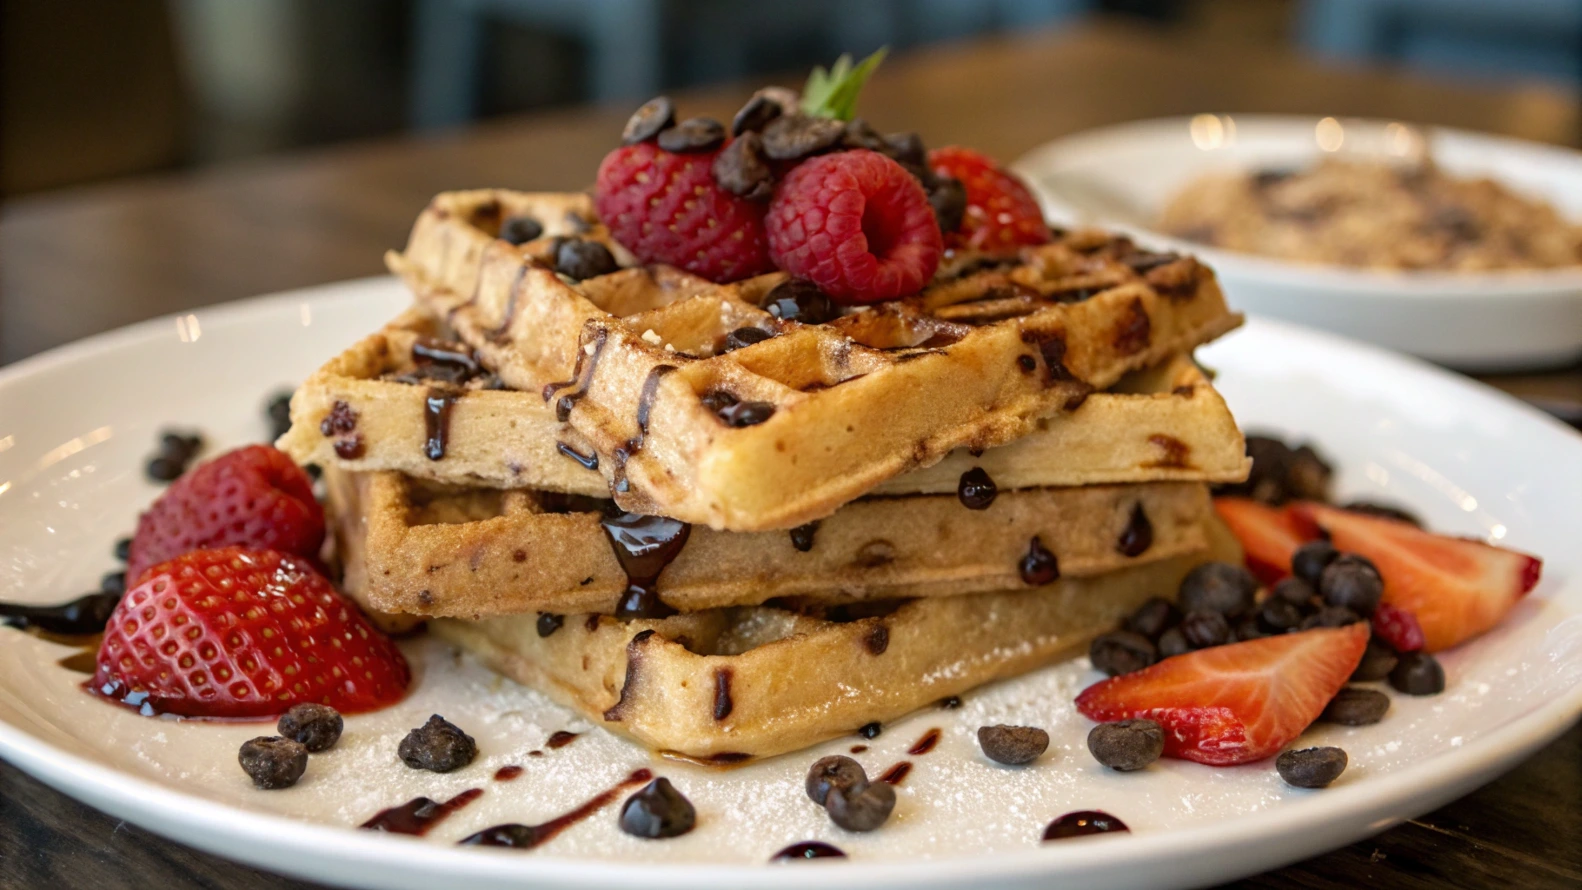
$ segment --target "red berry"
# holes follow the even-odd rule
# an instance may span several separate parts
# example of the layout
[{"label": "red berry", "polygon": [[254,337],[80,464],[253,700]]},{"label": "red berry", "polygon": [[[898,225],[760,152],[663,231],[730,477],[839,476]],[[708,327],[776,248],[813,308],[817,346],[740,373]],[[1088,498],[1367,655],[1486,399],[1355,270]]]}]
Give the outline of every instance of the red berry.
[{"label": "red berry", "polygon": [[1372,629],[1377,638],[1399,652],[1412,652],[1420,650],[1424,647],[1425,639],[1423,631],[1416,619],[1411,613],[1387,603],[1379,603],[1371,617]]},{"label": "red berry", "polygon": [[207,717],[269,717],[305,702],[324,704],[346,713],[373,710],[400,700],[411,678],[407,663],[393,643],[381,634],[305,560],[278,552],[232,548],[195,551],[152,567],[143,581],[127,593],[108,620],[91,688],[102,694],[152,712]]},{"label": "red berry", "polygon": [[649,141],[618,148],[606,155],[598,170],[594,201],[600,217],[617,241],[644,263],[665,263],[717,282],[733,281],[772,271],[764,235],[764,205],[732,195],[717,185],[710,170],[719,151],[676,153],[664,151]]},{"label": "red berry", "polygon": [[1288,508],[1297,522],[1324,529],[1336,549],[1362,555],[1374,563],[1384,582],[1383,603],[1410,613],[1420,627],[1424,649],[1432,653],[1455,646],[1494,627],[1539,581],[1543,563],[1533,556],[1472,540],[1434,534],[1407,523],[1312,503],[1298,503]]},{"label": "red berry", "polygon": [[316,559],[325,534],[324,512],[314,497],[310,478],[286,454],[266,445],[252,445],[223,454],[181,477],[141,516],[129,551],[127,578],[134,584],[148,567],[193,550],[235,545],[283,552]]},{"label": "red berry", "polygon": [[936,174],[957,178],[964,185],[967,198],[967,205],[961,228],[946,235],[947,245],[987,251],[1013,250],[1021,246],[1047,243],[1051,236],[1038,202],[1020,179],[1001,168],[985,155],[965,148],[951,146],[935,150],[929,153],[929,164]]},{"label": "red berry", "polygon": [[1165,755],[1212,765],[1234,765],[1258,760],[1275,754],[1305,731],[1346,683],[1361,660],[1369,638],[1368,625],[1359,622],[1344,627],[1289,633],[1209,648],[1171,657],[1143,670],[1103,680],[1083,691],[1076,700],[1078,711],[1098,723],[1143,717],[1160,723],[1165,731]]},{"label": "red berry", "polygon": [[1214,499],[1215,510],[1243,547],[1246,566],[1261,582],[1271,586],[1291,573],[1293,553],[1307,540],[1294,525],[1285,511],[1246,498],[1223,496]]},{"label": "red berry", "polygon": [[942,236],[927,197],[919,182],[895,161],[873,151],[855,150],[815,157],[799,164],[784,177],[771,202],[767,224],[770,252],[778,266],[792,275],[810,280],[834,300],[846,304],[872,303],[918,293],[935,274],[943,249]]}]

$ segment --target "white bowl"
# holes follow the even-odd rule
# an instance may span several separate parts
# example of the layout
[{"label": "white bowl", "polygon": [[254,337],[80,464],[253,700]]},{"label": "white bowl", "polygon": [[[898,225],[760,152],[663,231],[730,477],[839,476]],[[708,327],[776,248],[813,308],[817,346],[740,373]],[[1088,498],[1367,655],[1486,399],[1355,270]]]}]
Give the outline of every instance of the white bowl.
[{"label": "white bowl", "polygon": [[1427,148],[1441,168],[1457,176],[1490,176],[1518,192],[1550,201],[1567,219],[1582,219],[1582,153],[1523,141],[1445,129],[1420,129],[1396,122],[1246,115],[1200,115],[1191,117],[1136,122],[1082,133],[1051,142],[1025,155],[1014,166],[1034,187],[1052,220],[1061,224],[1099,224],[1126,231],[1146,245],[1195,253],[1214,266],[1232,303],[1240,309],[1319,327],[1464,369],[1503,370],[1561,365],[1582,357],[1582,269],[1474,273],[1381,271],[1306,264],[1217,249],[1156,233],[1148,227],[1169,198],[1196,177],[1211,170],[1301,167],[1334,150],[1353,155],[1404,156]]}]

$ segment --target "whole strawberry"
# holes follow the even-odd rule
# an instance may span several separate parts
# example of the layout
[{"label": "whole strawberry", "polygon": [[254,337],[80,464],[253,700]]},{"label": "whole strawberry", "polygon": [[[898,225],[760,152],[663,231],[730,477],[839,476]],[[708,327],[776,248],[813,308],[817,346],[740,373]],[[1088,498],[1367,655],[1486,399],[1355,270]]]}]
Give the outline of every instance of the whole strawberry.
[{"label": "whole strawberry", "polygon": [[326,531],[323,510],[314,497],[310,478],[286,454],[266,445],[252,445],[223,454],[180,477],[141,517],[129,550],[127,577],[134,584],[149,567],[192,550],[234,545],[285,552],[312,559],[317,555]]},{"label": "whole strawberry", "polygon": [[666,263],[716,282],[729,282],[771,271],[763,223],[764,205],[729,193],[717,183],[711,171],[720,148],[680,152],[667,151],[651,140],[622,146],[609,153],[599,167],[594,196],[597,212],[616,240],[644,263]]},{"label": "whole strawberry", "polygon": [[996,165],[993,160],[975,150],[951,146],[929,152],[929,165],[937,175],[952,177],[960,181],[965,188],[967,203],[961,227],[946,235],[947,246],[993,252],[1001,252],[1048,242],[1051,236],[1038,202],[1020,179]]},{"label": "whole strawberry", "polygon": [[935,214],[919,181],[894,160],[872,150],[854,150],[810,158],[792,169],[778,186],[769,208],[768,235],[771,254],[779,267],[794,276],[810,280],[835,301],[847,304],[865,304],[918,293],[934,275],[944,248]]},{"label": "whole strawberry", "polygon": [[411,680],[408,664],[392,642],[381,634],[305,560],[277,552],[232,547],[192,552],[152,567],[142,582],[127,593],[110,618],[100,647],[91,689],[103,695],[138,707],[145,713],[221,718],[271,717],[305,701],[324,704],[346,713],[374,710],[400,700]]}]

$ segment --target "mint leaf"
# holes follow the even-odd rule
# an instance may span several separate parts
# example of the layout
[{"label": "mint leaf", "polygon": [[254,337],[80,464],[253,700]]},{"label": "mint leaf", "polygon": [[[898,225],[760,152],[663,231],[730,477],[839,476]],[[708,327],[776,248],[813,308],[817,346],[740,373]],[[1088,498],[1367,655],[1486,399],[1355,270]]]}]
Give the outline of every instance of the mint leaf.
[{"label": "mint leaf", "polygon": [[842,54],[827,72],[822,66],[815,66],[803,90],[802,110],[806,115],[848,121],[854,117],[857,99],[865,82],[886,56],[888,48],[883,47],[853,66],[850,54]]}]

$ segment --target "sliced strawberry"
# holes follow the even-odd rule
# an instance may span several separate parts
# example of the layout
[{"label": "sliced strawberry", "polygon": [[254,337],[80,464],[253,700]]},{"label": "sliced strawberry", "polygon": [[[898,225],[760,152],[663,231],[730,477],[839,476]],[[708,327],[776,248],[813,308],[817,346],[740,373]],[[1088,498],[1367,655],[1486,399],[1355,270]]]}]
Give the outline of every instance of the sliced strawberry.
[{"label": "sliced strawberry", "polygon": [[150,568],[141,583],[130,589],[107,622],[91,687],[96,692],[153,713],[222,718],[266,717],[280,714],[299,702],[322,703],[348,714],[382,707],[402,699],[410,679],[409,666],[393,643],[379,632],[304,559],[279,552],[233,548],[193,551]]},{"label": "sliced strawberry", "polygon": [[1089,687],[1076,698],[1078,711],[1098,722],[1147,717],[1165,727],[1165,755],[1217,766],[1247,763],[1273,755],[1301,734],[1319,715],[1358,666],[1370,637],[1368,626],[1361,622],[1339,628],[1323,628],[1274,636],[1200,650],[1168,658],[1144,670],[1114,677]]},{"label": "sliced strawberry", "polygon": [[1272,585],[1291,573],[1292,553],[1311,537],[1301,534],[1285,511],[1247,498],[1235,497],[1219,497],[1214,500],[1216,511],[1243,546],[1247,568],[1264,584]]},{"label": "sliced strawberry", "polygon": [[1421,627],[1425,649],[1431,653],[1453,647],[1494,627],[1539,580],[1543,563],[1535,557],[1478,541],[1433,534],[1406,523],[1311,503],[1300,503],[1289,508],[1298,520],[1325,529],[1337,549],[1361,554],[1373,562],[1384,578],[1384,602],[1410,613]]},{"label": "sliced strawberry", "polygon": [[1420,624],[1411,613],[1385,602],[1381,602],[1371,616],[1371,624],[1375,636],[1398,652],[1411,652],[1421,650],[1425,644],[1425,637]]}]

